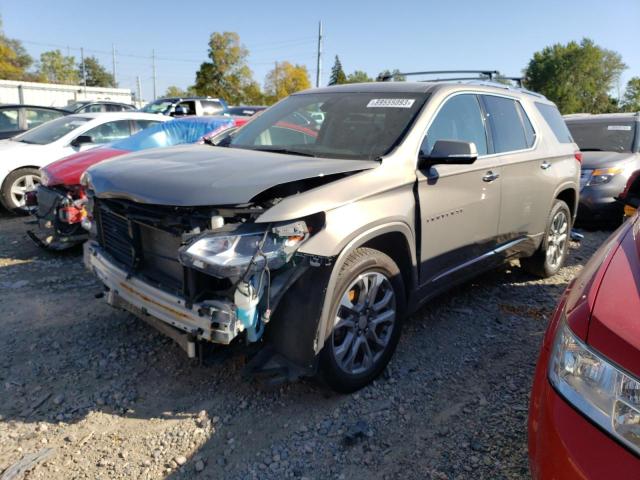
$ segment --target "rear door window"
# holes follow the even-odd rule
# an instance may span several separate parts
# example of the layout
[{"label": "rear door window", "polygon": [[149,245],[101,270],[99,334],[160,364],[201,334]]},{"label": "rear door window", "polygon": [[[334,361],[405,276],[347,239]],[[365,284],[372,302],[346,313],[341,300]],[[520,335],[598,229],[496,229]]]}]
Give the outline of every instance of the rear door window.
[{"label": "rear door window", "polygon": [[552,105],[535,102],[536,107],[551,129],[559,143],[573,143],[573,138],[565,122],[556,106]]},{"label": "rear door window", "polygon": [[483,120],[483,116],[477,96],[473,94],[464,94],[454,96],[445,103],[438,113],[428,130],[421,147],[422,153],[429,156],[437,140],[455,140],[475,143],[479,155],[484,155],[488,153],[486,132]]},{"label": "rear door window", "polygon": [[0,110],[0,132],[12,132],[20,130],[19,123],[19,108],[13,109],[4,109]]},{"label": "rear door window", "polygon": [[521,115],[518,109],[519,103],[513,99],[490,95],[482,95],[491,131],[494,149],[494,153],[502,153],[521,150],[529,148],[533,143],[529,143]]}]

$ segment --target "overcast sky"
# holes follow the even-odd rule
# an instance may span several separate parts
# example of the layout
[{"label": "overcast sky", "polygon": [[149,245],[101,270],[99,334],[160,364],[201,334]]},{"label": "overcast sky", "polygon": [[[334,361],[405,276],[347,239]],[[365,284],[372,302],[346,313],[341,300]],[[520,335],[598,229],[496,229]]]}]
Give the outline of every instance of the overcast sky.
[{"label": "overcast sky", "polygon": [[79,58],[82,46],[86,55],[95,55],[110,70],[112,66],[112,44],[117,50],[117,79],[121,87],[135,89],[136,76],[141,76],[144,99],[152,96],[151,52],[155,48],[157,71],[157,94],[161,95],[170,84],[185,87],[193,84],[196,70],[206,58],[208,37],[214,31],[236,31],[250,52],[249,65],[260,84],[275,62],[287,60],[307,65],[311,79],[315,83],[318,20],[323,20],[324,30],[322,83],[326,84],[335,54],[339,55],[346,72],[363,70],[374,76],[386,68],[405,71],[455,69],[496,69],[510,76],[519,75],[534,52],[550,44],[590,37],[599,45],[619,52],[629,68],[623,75],[622,88],[629,77],[640,74],[640,50],[636,37],[640,27],[640,0],[570,0],[504,1],[500,0],[408,1],[325,1],[319,2],[242,0],[233,2],[144,0],[111,0],[104,2],[89,0],[0,0],[0,11],[7,36],[22,40],[29,53],[37,58],[42,51],[58,48]]}]

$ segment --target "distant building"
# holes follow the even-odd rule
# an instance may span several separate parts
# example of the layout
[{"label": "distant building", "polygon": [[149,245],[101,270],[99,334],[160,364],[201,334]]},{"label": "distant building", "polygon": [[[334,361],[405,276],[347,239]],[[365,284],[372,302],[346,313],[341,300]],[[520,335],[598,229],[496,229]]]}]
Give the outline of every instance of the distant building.
[{"label": "distant building", "polygon": [[98,87],[87,87],[76,85],[67,85],[18,81],[0,80],[0,104],[25,104],[58,107],[64,107],[72,102],[86,100],[108,100],[123,103],[133,104],[134,100],[131,89]]}]

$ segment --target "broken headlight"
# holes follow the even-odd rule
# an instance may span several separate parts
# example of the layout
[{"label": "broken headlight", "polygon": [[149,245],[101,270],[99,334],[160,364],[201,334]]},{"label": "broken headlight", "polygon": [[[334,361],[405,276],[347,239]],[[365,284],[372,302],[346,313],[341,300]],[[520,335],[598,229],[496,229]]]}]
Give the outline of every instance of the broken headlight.
[{"label": "broken headlight", "polygon": [[266,229],[256,224],[230,232],[208,233],[196,238],[193,242],[181,248],[179,252],[180,262],[184,265],[204,272],[216,277],[237,279],[248,273],[262,270],[266,266],[272,270],[278,269],[290,261],[293,255],[309,235],[309,230],[304,220],[273,226]]}]

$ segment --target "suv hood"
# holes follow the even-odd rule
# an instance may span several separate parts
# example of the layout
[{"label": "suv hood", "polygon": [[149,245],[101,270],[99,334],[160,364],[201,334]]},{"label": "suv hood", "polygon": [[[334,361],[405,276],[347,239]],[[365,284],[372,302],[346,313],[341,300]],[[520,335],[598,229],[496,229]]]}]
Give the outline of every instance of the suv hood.
[{"label": "suv hood", "polygon": [[96,165],[88,170],[88,181],[96,196],[100,198],[124,198],[140,203],[175,206],[237,205],[249,202],[258,194],[272,187],[300,180],[361,171],[378,167],[380,163],[375,161],[317,158],[233,148],[215,147],[207,145],[190,145],[146,151],[125,155],[113,160]]},{"label": "suv hood", "polygon": [[582,168],[587,169],[607,168],[610,167],[617,166],[618,163],[627,161],[634,158],[635,154],[631,153],[624,153],[605,151],[587,151],[582,153],[583,157],[582,162]]},{"label": "suv hood", "polygon": [[596,350],[639,378],[640,378],[640,223],[638,214],[629,221],[635,223],[625,234],[612,257],[599,287],[588,330],[587,342]]}]

